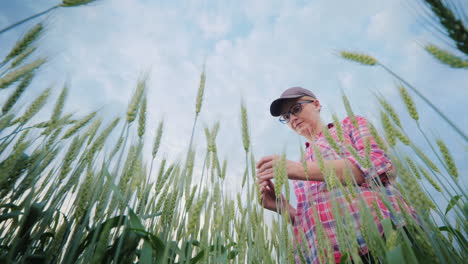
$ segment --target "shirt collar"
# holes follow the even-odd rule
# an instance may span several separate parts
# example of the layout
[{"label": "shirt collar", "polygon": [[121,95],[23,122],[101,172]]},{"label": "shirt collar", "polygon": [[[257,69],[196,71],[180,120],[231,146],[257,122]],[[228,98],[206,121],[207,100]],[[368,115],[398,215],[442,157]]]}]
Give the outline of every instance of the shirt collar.
[{"label": "shirt collar", "polygon": [[[334,124],[332,123],[328,123],[327,126],[328,129],[332,128],[333,126],[334,128]],[[307,149],[310,145],[310,144],[309,142],[305,142],[305,145]],[[322,131],[321,133],[320,131],[316,137],[317,138],[322,135]]]}]

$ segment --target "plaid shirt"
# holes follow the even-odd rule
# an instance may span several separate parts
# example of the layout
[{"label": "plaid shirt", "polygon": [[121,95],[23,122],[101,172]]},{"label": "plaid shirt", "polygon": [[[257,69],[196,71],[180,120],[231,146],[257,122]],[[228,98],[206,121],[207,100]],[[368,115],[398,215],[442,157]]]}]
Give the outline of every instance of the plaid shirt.
[{"label": "plaid shirt", "polygon": [[[379,148],[367,127],[367,120],[359,116],[355,116],[359,126],[356,130],[348,116],[341,123],[346,144],[340,144],[335,127],[332,123],[328,124],[329,131],[339,145],[342,152],[341,156],[331,147],[321,132],[316,137],[314,144],[318,147],[325,160],[333,160],[345,158],[362,171],[366,180],[364,184],[343,187],[348,188],[354,188],[356,193],[360,193],[370,208],[381,233],[384,232],[373,206],[374,200],[383,218],[391,218],[396,226],[400,226],[404,224],[400,213],[396,218],[384,204],[376,192],[370,187],[369,180],[374,177],[379,177],[384,184],[385,191],[391,204],[396,212],[400,212],[396,198],[401,200],[408,211],[416,218],[415,212],[404,201],[400,193],[389,181],[395,177],[392,163],[385,152]],[[331,196],[342,206],[346,204],[357,226],[360,226],[360,215],[358,209],[359,196],[351,197],[352,205],[347,201],[343,193],[338,189],[327,190],[326,183],[322,181],[305,181],[293,180],[298,203],[294,227],[294,233],[297,241],[301,241],[301,231],[303,231],[307,241],[309,252],[303,251],[308,263],[319,263],[314,212],[311,206],[315,206],[318,215],[332,246],[335,262],[339,263],[341,255],[337,240],[335,220],[331,214],[332,210]],[[364,160],[365,158],[365,146],[366,138],[370,139],[371,146],[370,159],[372,163],[371,168],[365,168],[357,161],[343,145],[351,145]],[[360,230],[356,228],[357,241],[361,250],[360,254],[365,254],[368,250]],[[306,160],[315,161],[313,146],[306,142]],[[301,262],[296,248],[296,264]]]}]

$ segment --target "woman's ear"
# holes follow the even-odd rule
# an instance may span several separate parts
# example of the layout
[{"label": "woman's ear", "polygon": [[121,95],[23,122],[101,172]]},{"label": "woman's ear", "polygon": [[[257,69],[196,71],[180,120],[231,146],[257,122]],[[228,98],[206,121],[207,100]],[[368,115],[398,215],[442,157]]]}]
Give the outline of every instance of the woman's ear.
[{"label": "woman's ear", "polygon": [[320,112],[321,108],[321,105],[319,100],[317,99],[315,99],[313,103],[314,107],[314,109]]}]

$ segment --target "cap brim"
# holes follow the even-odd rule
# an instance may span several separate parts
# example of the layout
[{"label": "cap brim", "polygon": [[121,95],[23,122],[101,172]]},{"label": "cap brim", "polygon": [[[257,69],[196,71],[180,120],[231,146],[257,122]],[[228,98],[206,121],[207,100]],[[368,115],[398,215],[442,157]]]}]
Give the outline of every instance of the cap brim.
[{"label": "cap brim", "polygon": [[271,103],[270,110],[271,115],[276,117],[281,115],[281,107],[285,100],[298,98],[303,96],[305,95],[289,95],[291,96],[287,96],[279,98],[275,100]]}]

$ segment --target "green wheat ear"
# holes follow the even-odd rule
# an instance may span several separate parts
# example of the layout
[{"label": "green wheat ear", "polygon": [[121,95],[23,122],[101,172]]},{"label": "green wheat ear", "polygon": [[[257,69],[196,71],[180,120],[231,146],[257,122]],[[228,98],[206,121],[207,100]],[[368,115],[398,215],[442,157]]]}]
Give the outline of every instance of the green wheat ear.
[{"label": "green wheat ear", "polygon": [[443,157],[444,161],[446,164],[448,168],[448,170],[451,176],[456,180],[458,180],[458,171],[454,161],[447,147],[441,139],[437,139],[437,145],[438,145]]},{"label": "green wheat ear", "polygon": [[164,124],[164,120],[161,120],[159,123],[156,134],[154,142],[152,152],[152,154],[153,160],[156,155],[159,149],[160,143],[161,143],[161,139],[163,132]]},{"label": "green wheat ear", "polygon": [[242,102],[241,107],[241,113],[242,131],[242,136],[244,149],[247,153],[249,151],[250,143],[248,123],[248,120],[247,111],[244,104]]},{"label": "green wheat ear", "polygon": [[18,41],[8,55],[5,57],[4,62],[8,61],[13,58],[18,56],[27,50],[34,41],[38,39],[42,32],[43,32],[44,28],[42,23],[38,23],[25,34],[23,38]]},{"label": "green wheat ear", "polygon": [[0,79],[0,89],[2,89],[6,88],[13,83],[17,81],[27,74],[31,73],[37,69],[46,62],[46,59],[40,58],[28,64],[16,69],[15,70],[10,72],[4,76]]},{"label": "green wheat ear", "polygon": [[25,123],[35,115],[45,104],[50,94],[51,89],[49,88],[48,88],[42,92],[33,102],[25,112],[22,117],[18,118],[18,120],[17,121],[23,124]]},{"label": "green wheat ear", "polygon": [[410,116],[416,121],[420,120],[419,119],[419,116],[417,111],[416,108],[415,104],[410,95],[404,86],[400,85],[398,88],[400,92],[400,94],[408,111]]},{"label": "green wheat ear", "polygon": [[139,119],[138,134],[139,138],[142,138],[145,132],[146,120],[147,104],[147,100],[145,96],[140,107],[139,115]]},{"label": "green wheat ear", "polygon": [[136,89],[131,101],[128,107],[127,114],[127,123],[131,123],[135,120],[139,106],[146,89],[146,84],[148,76],[146,75],[139,79],[138,81]]},{"label": "green wheat ear", "polygon": [[378,64],[378,61],[374,58],[366,54],[350,52],[345,51],[341,51],[340,54],[342,58],[349,60],[365,65],[373,66]]},{"label": "green wheat ear", "polygon": [[391,124],[389,117],[382,111],[381,114],[381,121],[390,147],[391,147],[395,146],[396,142],[396,135],[394,127]]},{"label": "green wheat ear", "polygon": [[205,66],[204,65],[200,78],[199,88],[197,93],[196,102],[196,107],[195,112],[196,116],[198,116],[202,106],[204,92],[206,80]]},{"label": "green wheat ear", "polygon": [[76,6],[85,5],[95,1],[97,0],[63,0],[61,5],[59,6],[66,7],[72,7]]},{"label": "green wheat ear", "polygon": [[441,49],[436,46],[431,44],[431,45],[426,45],[425,50],[438,60],[440,62],[449,66],[453,68],[468,68],[468,61],[461,58],[453,54],[446,50]]},{"label": "green wheat ear", "polygon": [[2,108],[2,113],[5,114],[11,109],[21,96],[25,90],[29,85],[34,77],[34,73],[30,72],[25,76],[15,90],[8,98]]},{"label": "green wheat ear", "polygon": [[17,56],[16,57],[11,63],[9,68],[11,69],[16,67],[18,66],[30,56],[36,49],[36,47],[30,47],[25,50],[25,51],[21,53]]},{"label": "green wheat ear", "polygon": [[357,121],[356,116],[355,116],[350,103],[346,95],[343,94],[342,97],[343,102],[345,107],[345,109],[347,113],[350,118],[351,121],[355,128],[359,128],[359,125]]}]

